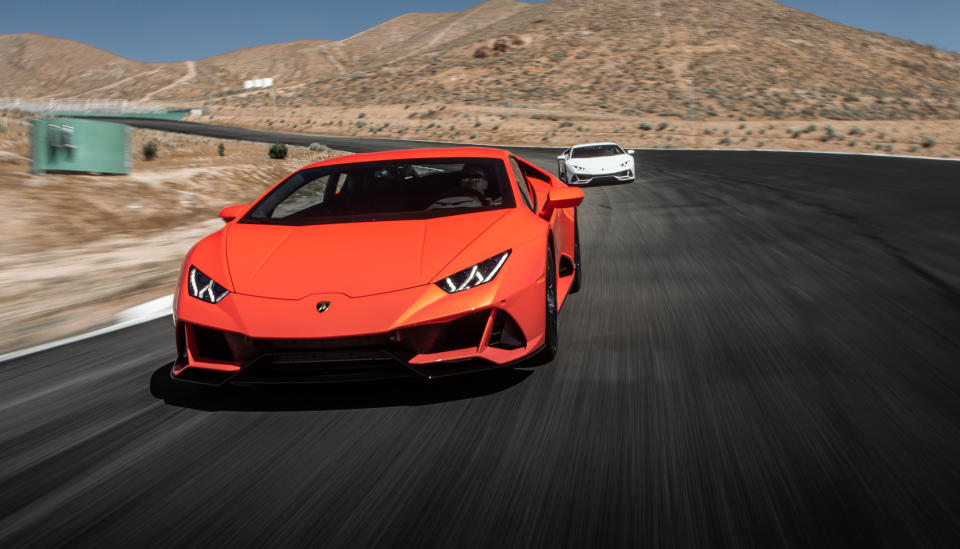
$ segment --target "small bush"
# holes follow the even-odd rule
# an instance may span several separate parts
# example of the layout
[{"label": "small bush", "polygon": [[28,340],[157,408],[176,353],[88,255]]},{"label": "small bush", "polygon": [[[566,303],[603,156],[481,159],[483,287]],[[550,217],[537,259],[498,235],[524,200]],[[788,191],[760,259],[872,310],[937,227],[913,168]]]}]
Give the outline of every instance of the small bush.
[{"label": "small bush", "polygon": [[925,136],[921,144],[924,148],[931,148],[935,146],[937,142],[933,139]]},{"label": "small bush", "polygon": [[327,145],[316,142],[309,144],[309,150],[314,151],[327,152],[331,150]]},{"label": "small bush", "polygon": [[288,152],[287,145],[280,143],[276,143],[270,146],[268,153],[269,157],[273,159],[282,159],[286,158]]},{"label": "small bush", "polygon": [[643,123],[639,124],[638,128],[644,131],[649,131],[653,129],[652,125],[648,123]]},{"label": "small bush", "polygon": [[225,147],[223,143],[219,143],[217,149],[218,156],[223,157],[225,154]]},{"label": "small bush", "polygon": [[157,155],[158,151],[158,145],[156,141],[152,140],[147,142],[142,145],[142,154],[144,159],[148,161],[155,159]]},{"label": "small bush", "polygon": [[730,145],[731,143],[731,138],[727,137],[725,137],[719,140],[719,144],[724,145]]},{"label": "small bush", "polygon": [[657,131],[661,131],[665,129],[669,126],[669,124],[665,122],[662,122],[657,125]]},{"label": "small bush", "polygon": [[714,134],[715,130],[711,128],[704,128],[703,133],[705,135],[710,135]]},{"label": "small bush", "polygon": [[864,136],[865,132],[860,128],[855,126],[849,130],[848,135],[855,136]]},{"label": "small bush", "polygon": [[361,119],[365,117],[367,115],[363,112],[359,112],[357,118],[360,119]]}]

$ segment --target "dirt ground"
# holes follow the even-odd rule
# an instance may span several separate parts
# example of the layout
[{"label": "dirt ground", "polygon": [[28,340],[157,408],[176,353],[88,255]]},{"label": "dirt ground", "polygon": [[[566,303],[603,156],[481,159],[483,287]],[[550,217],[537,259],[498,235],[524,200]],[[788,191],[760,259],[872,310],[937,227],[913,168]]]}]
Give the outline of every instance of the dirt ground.
[{"label": "dirt ground", "polygon": [[848,121],[822,120],[687,120],[675,117],[642,117],[530,108],[431,104],[427,105],[387,105],[352,108],[332,107],[306,107],[284,110],[222,106],[207,107],[205,114],[189,117],[193,121],[236,125],[253,128],[323,135],[396,138],[485,144],[569,147],[573,144],[594,141],[612,141],[628,147],[659,148],[790,150],[908,155],[931,157],[960,158],[960,120]]},{"label": "dirt ground", "polygon": [[[121,310],[172,293],[183,256],[196,241],[223,225],[215,215],[225,205],[248,203],[288,173],[305,164],[342,153],[316,151],[292,146],[287,160],[268,159],[268,145],[141,130],[133,131],[134,167],[130,175],[36,174],[30,173],[28,115],[0,114],[0,199],[7,209],[0,223],[0,354],[110,324]],[[350,109],[326,108],[295,109],[278,116],[270,112],[216,107],[192,120],[309,134],[439,140],[472,143],[560,146],[589,141],[615,141],[625,146],[657,148],[778,149],[960,157],[960,121],[692,121],[510,108],[399,105]],[[142,145],[150,140],[158,144],[158,158],[148,161],[141,157]],[[224,156],[216,149],[223,143]]]},{"label": "dirt ground", "polygon": [[[225,156],[217,156],[218,140],[136,129],[132,139],[135,158],[133,171],[128,175],[31,174],[22,143],[0,142],[0,149],[10,154],[0,156],[0,200],[8,211],[0,220],[0,304],[0,353],[108,325],[124,309],[173,292],[182,259],[192,245],[224,224],[215,214],[226,205],[248,203],[288,173],[305,164],[338,154],[290,146],[287,160],[268,159],[266,144],[224,141]],[[159,157],[145,162],[139,154],[142,143],[155,139],[159,144]]]}]

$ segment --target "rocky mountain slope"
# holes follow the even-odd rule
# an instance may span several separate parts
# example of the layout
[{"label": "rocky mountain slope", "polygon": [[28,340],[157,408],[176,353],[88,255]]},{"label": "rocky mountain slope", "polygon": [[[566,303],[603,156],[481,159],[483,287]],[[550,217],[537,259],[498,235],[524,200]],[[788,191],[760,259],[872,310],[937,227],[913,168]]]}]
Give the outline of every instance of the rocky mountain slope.
[{"label": "rocky mountain slope", "polygon": [[[490,0],[459,13],[406,14],[341,41],[310,40],[253,47],[189,63],[137,63],[88,46],[38,35],[0,35],[0,96],[144,99],[237,107],[354,106],[425,103],[534,106],[588,112],[704,119],[956,119],[960,54],[838,24],[767,0],[551,0],[541,4]],[[277,86],[269,90],[242,90],[243,79],[273,77]]]}]

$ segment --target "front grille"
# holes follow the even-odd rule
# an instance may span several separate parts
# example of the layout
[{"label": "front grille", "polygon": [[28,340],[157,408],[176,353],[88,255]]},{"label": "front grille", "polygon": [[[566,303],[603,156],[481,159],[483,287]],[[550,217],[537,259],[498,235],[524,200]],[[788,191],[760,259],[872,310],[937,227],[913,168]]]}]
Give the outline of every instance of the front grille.
[{"label": "front grille", "polygon": [[245,368],[234,381],[238,383],[257,383],[328,382],[363,381],[386,379],[413,378],[418,376],[385,350],[358,349],[302,353],[284,353],[263,355]]},{"label": "front grille", "polygon": [[626,177],[630,175],[630,170],[626,170],[614,173],[602,174],[577,174],[577,177],[582,180],[583,179],[589,179],[605,177]]},{"label": "front grille", "polygon": [[[417,375],[406,363],[416,355],[475,348],[480,345],[486,324],[492,312],[486,309],[450,321],[402,329],[391,333],[339,338],[295,339],[265,339],[251,338],[242,334],[191,325],[186,328],[192,330],[198,346],[198,360],[225,360],[242,363],[242,371],[230,381],[237,383],[329,382],[403,378]],[[515,348],[518,329],[511,319],[505,331],[501,322],[495,345],[505,348]],[[500,332],[507,334],[501,343]]]}]

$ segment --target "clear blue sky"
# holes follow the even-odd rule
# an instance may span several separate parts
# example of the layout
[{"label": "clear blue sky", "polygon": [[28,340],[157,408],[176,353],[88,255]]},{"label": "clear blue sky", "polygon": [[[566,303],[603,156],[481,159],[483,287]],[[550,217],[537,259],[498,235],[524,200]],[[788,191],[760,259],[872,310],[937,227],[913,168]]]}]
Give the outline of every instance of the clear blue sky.
[{"label": "clear blue sky", "polygon": [[[385,0],[347,1],[311,0],[230,0],[169,1],[36,0],[5,2],[0,12],[0,33],[33,32],[80,41],[135,60],[144,61],[178,61],[202,58],[250,46],[304,39],[339,40],[399,15],[413,11],[458,11],[480,2],[476,0],[409,0],[398,2]],[[784,4],[853,26],[884,33],[949,50],[960,52],[960,0],[780,0]]]}]

